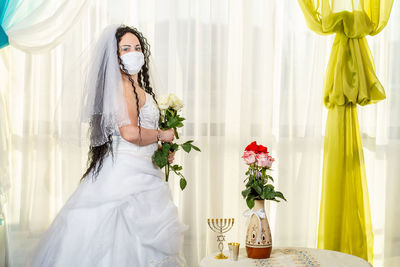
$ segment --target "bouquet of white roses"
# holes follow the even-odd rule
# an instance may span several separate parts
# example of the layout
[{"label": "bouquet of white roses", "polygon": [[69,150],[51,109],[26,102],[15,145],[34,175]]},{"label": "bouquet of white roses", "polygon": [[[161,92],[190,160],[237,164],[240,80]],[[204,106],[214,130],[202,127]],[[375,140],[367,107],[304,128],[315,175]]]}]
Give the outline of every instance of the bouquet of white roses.
[{"label": "bouquet of white roses", "polygon": [[[162,142],[161,147],[154,153],[153,157],[153,161],[157,166],[161,168],[165,168],[165,173],[166,181],[168,181],[169,175],[171,170],[180,177],[180,187],[183,191],[187,184],[187,182],[181,171],[183,167],[177,164],[173,165],[170,165],[168,159],[169,153],[172,153],[176,151],[181,147],[185,152],[189,153],[193,149],[197,151],[201,151],[198,147],[193,145],[193,140],[190,140],[182,144]],[[158,104],[160,108],[161,112],[159,123],[159,128],[163,130],[174,129],[175,138],[179,139],[177,128],[183,127],[183,121],[186,119],[179,115],[179,111],[183,108],[183,103],[176,95],[171,93],[167,96],[163,96],[158,99]]]}]

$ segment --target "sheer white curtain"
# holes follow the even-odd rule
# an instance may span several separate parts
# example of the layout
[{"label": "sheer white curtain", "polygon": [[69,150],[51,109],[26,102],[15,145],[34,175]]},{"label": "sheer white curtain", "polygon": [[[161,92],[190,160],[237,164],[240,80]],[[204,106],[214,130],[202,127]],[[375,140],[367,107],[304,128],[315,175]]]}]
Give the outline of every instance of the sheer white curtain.
[{"label": "sheer white curtain", "polygon": [[[173,92],[184,99],[186,126],[181,135],[182,140],[195,139],[203,152],[186,155],[182,152],[176,156],[176,161],[183,163],[189,187],[181,193],[177,179],[170,179],[171,189],[182,219],[190,228],[185,237],[185,255],[190,266],[196,266],[202,257],[217,250],[216,235],[207,227],[206,218],[235,217],[235,226],[227,235],[227,241],[237,241],[244,245],[246,221],[242,214],[246,207],[240,193],[246,167],[240,157],[245,146],[254,140],[269,147],[273,156],[277,159],[272,175],[275,179],[275,185],[287,196],[288,202],[267,204],[267,210],[273,234],[273,246],[302,246],[315,247],[316,243],[320,188],[323,134],[325,125],[325,111],[322,105],[322,86],[324,71],[330,51],[332,38],[314,34],[306,27],[302,13],[295,1],[231,0],[210,1],[112,0],[92,2],[61,43],[49,52],[33,55],[8,47],[0,51],[1,95],[5,105],[0,107],[1,118],[7,118],[8,148],[1,156],[8,155],[10,175],[6,216],[8,228],[9,250],[13,266],[18,266],[22,253],[32,247],[77,185],[86,163],[87,144],[78,119],[82,81],[87,50],[108,23],[124,23],[138,27],[147,37],[151,46],[157,94]],[[399,209],[394,203],[398,202],[399,174],[400,112],[400,58],[399,3],[396,1],[388,27],[379,35],[369,39],[376,63],[377,71],[386,89],[388,99],[377,105],[360,109],[360,125],[362,130],[375,236],[375,266],[394,266],[400,263],[400,231],[395,227],[400,215]]]},{"label": "sheer white curtain", "polygon": [[4,16],[4,20],[2,25],[9,38],[9,43],[14,47],[16,47],[29,53],[46,51],[57,46],[63,39],[65,34],[76,21],[80,19],[82,14],[91,0],[70,0],[66,1],[52,0],[38,0],[32,1],[14,0],[9,3]]},{"label": "sheer white curtain", "polygon": [[398,204],[400,197],[398,193],[400,189],[400,66],[400,1],[394,1],[391,17],[386,29],[378,35],[368,39],[375,63],[378,76],[385,88],[387,99],[375,105],[359,108],[360,126],[363,140],[365,161],[371,206],[372,221],[374,229],[374,266],[400,266],[400,228],[397,223],[400,218],[400,208]]}]

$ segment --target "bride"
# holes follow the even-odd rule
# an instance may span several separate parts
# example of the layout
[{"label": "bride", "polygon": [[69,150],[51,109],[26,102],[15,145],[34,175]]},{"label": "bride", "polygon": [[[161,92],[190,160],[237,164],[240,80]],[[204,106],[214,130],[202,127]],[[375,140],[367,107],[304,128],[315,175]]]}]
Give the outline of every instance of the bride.
[{"label": "bride", "polygon": [[[27,261],[27,265],[33,267],[65,267],[70,266],[95,267],[188,266],[181,253],[183,233],[188,227],[179,221],[177,209],[172,201],[168,185],[162,178],[162,171],[152,163],[152,155],[158,148],[158,141],[172,142],[174,138],[173,130],[158,130],[159,109],[149,79],[149,45],[141,33],[134,28],[123,26],[110,26],[105,29],[96,45],[91,63],[82,118],[84,122],[89,122],[90,143],[88,166],[77,189],[70,197],[42,237],[32,254]],[[174,155],[170,154],[169,161],[172,162]]]}]

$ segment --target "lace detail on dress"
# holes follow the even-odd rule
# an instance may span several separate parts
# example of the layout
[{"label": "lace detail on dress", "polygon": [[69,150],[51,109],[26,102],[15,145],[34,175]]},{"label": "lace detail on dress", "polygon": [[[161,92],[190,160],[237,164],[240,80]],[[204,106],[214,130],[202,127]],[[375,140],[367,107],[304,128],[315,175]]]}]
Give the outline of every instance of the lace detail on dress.
[{"label": "lace detail on dress", "polygon": [[[113,134],[113,152],[118,153],[126,153],[135,154],[138,156],[143,156],[150,160],[154,153],[158,148],[158,143],[156,142],[148,145],[142,146],[137,145],[129,142],[122,138],[118,127],[115,127]],[[158,108],[155,102],[150,94],[146,93],[146,100],[144,105],[140,108],[139,112],[139,116],[141,120],[141,127],[149,129],[158,129],[159,112]]]},{"label": "lace detail on dress", "polygon": [[[158,147],[158,143],[154,143],[144,146],[140,146],[129,142],[122,138],[118,127],[115,127],[113,134],[113,151],[117,153],[128,152],[133,153],[135,152],[141,154],[141,156],[146,156],[150,161],[152,156]],[[146,93],[146,100],[144,105],[140,108],[139,112],[139,116],[141,120],[141,127],[149,129],[158,129],[159,111],[157,106],[155,102],[150,94]]]},{"label": "lace detail on dress", "polygon": [[178,256],[167,256],[161,261],[150,260],[147,267],[187,267],[187,262],[186,264],[185,260]]},{"label": "lace detail on dress", "polygon": [[[153,99],[152,95],[146,92],[146,100],[144,105],[140,108],[139,113],[140,120],[142,128],[143,127],[149,129],[158,129],[159,111],[157,106]],[[118,126],[114,129],[113,135],[118,136],[120,136],[120,134]],[[139,126],[139,122],[138,120],[138,124]]]},{"label": "lace detail on dress", "polygon": [[141,108],[139,112],[139,116],[141,121],[141,126],[145,128],[152,129],[158,129],[159,111],[156,104],[153,99],[152,95],[148,93],[146,93],[146,99],[145,103]]}]

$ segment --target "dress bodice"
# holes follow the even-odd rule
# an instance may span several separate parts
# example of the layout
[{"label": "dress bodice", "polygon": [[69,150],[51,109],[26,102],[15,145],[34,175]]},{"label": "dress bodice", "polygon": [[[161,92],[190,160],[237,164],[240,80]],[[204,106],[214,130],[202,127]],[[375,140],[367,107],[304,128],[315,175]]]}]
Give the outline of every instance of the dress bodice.
[{"label": "dress bodice", "polygon": [[[144,128],[151,129],[158,129],[159,113],[159,111],[156,104],[153,99],[152,95],[146,92],[145,94],[146,96],[145,104],[139,109],[140,126]],[[119,128],[117,126],[113,134],[114,135],[120,136]],[[138,121],[138,127],[139,125],[139,119]]]},{"label": "dress bodice", "polygon": [[[158,127],[159,115],[159,111],[155,102],[154,101],[153,96],[148,93],[146,93],[146,97],[145,104],[140,108],[139,112],[140,122],[142,127],[150,129],[157,129]],[[139,126],[139,122],[138,120],[138,124]]]},{"label": "dress bodice", "polygon": [[[115,128],[113,135],[113,148],[114,152],[124,152],[133,153],[139,155],[144,156],[150,159],[153,154],[158,148],[158,143],[156,142],[148,145],[142,146],[137,145],[129,142],[122,138],[118,127]],[[146,99],[145,103],[139,110],[140,123],[141,127],[149,129],[158,129],[159,111],[155,102],[150,94],[146,93]],[[139,119],[138,124],[139,126]]]}]

